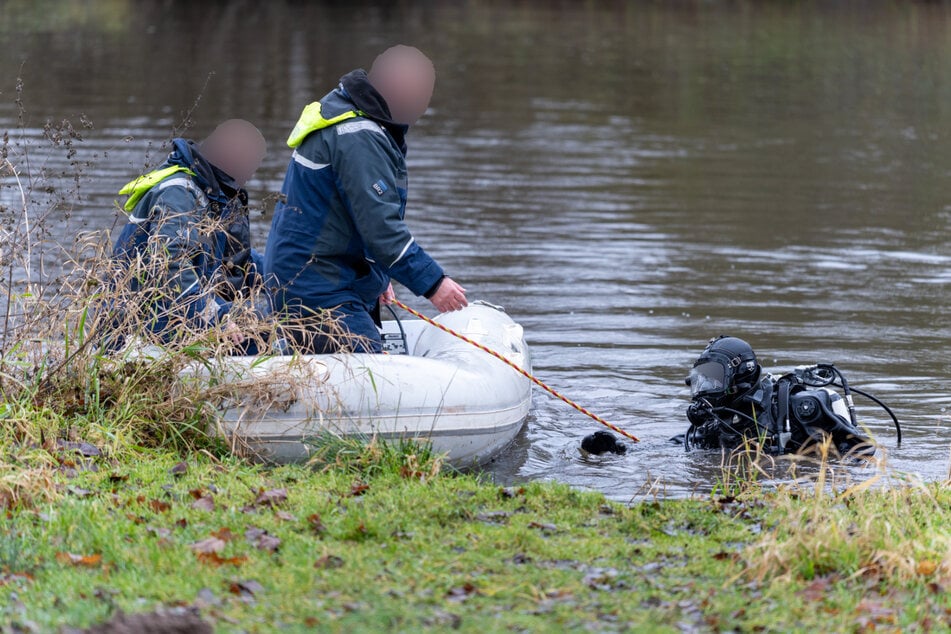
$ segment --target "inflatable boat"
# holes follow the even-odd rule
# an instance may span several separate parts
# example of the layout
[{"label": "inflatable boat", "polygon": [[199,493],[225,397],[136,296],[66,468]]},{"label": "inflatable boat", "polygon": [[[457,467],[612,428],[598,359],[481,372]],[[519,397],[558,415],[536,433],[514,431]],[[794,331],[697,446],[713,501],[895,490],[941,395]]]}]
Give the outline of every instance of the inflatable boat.
[{"label": "inflatable boat", "polygon": [[[491,460],[515,438],[530,411],[532,385],[527,378],[486,352],[417,318],[383,322],[382,330],[388,354],[350,354],[256,357],[230,357],[214,370],[220,385],[228,388],[217,403],[217,432],[228,440],[236,451],[270,463],[306,462],[328,435],[367,440],[374,437],[390,441],[406,439],[431,443],[434,451],[446,454],[449,465],[463,468],[475,466]],[[501,354],[522,369],[531,372],[531,359],[522,328],[500,308],[484,303],[474,303],[462,310],[438,316],[435,321]]]}]

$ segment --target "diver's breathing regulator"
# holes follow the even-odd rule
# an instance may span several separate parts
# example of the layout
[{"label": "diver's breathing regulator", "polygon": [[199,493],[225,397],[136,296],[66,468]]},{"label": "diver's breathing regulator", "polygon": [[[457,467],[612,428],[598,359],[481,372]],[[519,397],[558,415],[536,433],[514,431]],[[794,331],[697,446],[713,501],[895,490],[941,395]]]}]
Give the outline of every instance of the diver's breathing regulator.
[{"label": "diver's breathing regulator", "polygon": [[[794,368],[793,375],[802,385],[814,388],[819,388],[833,395],[832,408],[834,412],[840,416],[847,417],[853,426],[857,426],[856,412],[852,392],[857,393],[871,400],[884,410],[892,419],[896,432],[897,443],[900,447],[902,436],[901,427],[897,417],[889,406],[874,396],[850,385],[842,372],[832,364],[826,363],[819,363],[809,366],[799,366]],[[801,414],[807,416],[817,416],[812,413],[811,405],[803,403],[801,407]],[[843,396],[839,399],[837,394],[827,386],[842,388]],[[840,411],[844,407],[846,412]]]}]

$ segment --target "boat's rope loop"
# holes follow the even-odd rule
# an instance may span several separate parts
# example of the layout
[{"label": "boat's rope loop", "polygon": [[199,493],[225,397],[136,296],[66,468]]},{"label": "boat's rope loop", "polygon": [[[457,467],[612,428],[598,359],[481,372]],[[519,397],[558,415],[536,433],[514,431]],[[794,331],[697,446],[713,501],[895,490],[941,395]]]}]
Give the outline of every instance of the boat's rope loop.
[{"label": "boat's rope loop", "polygon": [[635,442],[639,442],[638,438],[614,425],[563,395],[546,384],[539,379],[499,353],[424,315],[398,300],[394,299],[392,303],[411,314],[431,325],[474,346],[500,360],[537,385],[548,393],[564,402],[578,411],[619,434]]}]

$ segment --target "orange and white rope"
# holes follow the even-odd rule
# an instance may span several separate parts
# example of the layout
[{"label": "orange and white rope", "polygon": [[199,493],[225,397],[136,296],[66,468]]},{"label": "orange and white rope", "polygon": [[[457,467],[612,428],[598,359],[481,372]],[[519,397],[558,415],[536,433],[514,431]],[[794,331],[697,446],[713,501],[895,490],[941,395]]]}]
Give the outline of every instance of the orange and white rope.
[{"label": "orange and white rope", "polygon": [[634,442],[639,442],[638,438],[614,425],[563,395],[547,385],[539,379],[499,353],[424,315],[408,306],[399,300],[393,299],[391,303],[433,326],[478,348],[503,362],[547,392],[590,418]]}]

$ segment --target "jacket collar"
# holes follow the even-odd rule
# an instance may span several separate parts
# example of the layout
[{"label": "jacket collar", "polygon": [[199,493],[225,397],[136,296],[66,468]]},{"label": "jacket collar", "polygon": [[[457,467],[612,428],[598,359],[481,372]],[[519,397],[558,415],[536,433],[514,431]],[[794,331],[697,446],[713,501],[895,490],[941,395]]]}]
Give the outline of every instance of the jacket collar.
[{"label": "jacket collar", "polygon": [[198,186],[212,199],[216,199],[222,202],[227,202],[240,194],[242,190],[238,186],[233,178],[209,162],[201,155],[197,145],[194,141],[181,138],[176,138],[172,140],[173,149],[166,161],[166,165],[175,165],[187,168],[195,174],[193,178]]},{"label": "jacket collar", "polygon": [[407,150],[405,137],[409,129],[408,125],[397,123],[392,120],[388,105],[383,97],[369,82],[366,71],[362,69],[357,69],[343,76],[340,80],[339,89],[348,100],[353,103],[363,116],[383,126],[391,135],[405,156]]}]

